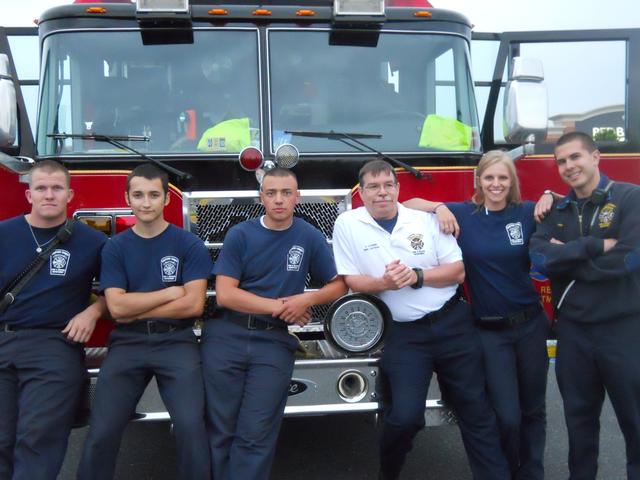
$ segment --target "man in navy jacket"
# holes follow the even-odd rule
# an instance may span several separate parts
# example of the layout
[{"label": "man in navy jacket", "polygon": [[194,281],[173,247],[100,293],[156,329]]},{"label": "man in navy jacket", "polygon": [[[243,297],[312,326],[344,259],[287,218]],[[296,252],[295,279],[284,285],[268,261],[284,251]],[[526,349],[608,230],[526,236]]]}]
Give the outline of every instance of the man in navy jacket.
[{"label": "man in navy jacket", "polygon": [[611,181],[599,171],[600,153],[590,136],[580,132],[570,132],[560,137],[555,148],[555,156],[560,176],[571,188],[569,194],[557,203],[531,239],[530,252],[533,265],[551,280],[557,323],[558,345],[556,365],[557,380],[563,400],[569,437],[569,466],[571,479],[596,479],[599,441],[599,419],[606,391],[609,396],[626,442],[628,479],[640,479],[640,364],[637,350],[640,343],[640,270],[640,188],[634,185]]}]

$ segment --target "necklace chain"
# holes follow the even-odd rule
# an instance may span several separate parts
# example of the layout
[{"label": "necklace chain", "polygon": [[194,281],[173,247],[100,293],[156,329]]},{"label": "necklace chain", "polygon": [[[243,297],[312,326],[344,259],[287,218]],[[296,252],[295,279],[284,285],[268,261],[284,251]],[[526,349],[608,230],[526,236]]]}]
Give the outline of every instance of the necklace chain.
[{"label": "necklace chain", "polygon": [[32,227],[30,223],[27,221],[28,226],[33,239],[37,246],[36,251],[38,254],[42,252],[44,246],[45,246],[55,239],[56,235],[55,235],[45,242],[41,244],[38,241],[36,237]]}]

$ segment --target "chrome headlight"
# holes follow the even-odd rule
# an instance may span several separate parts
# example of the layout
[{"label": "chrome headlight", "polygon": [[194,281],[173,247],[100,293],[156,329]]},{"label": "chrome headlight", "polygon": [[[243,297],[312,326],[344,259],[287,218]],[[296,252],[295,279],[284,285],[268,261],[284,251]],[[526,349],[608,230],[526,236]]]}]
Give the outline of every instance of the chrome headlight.
[{"label": "chrome headlight", "polygon": [[298,163],[299,157],[299,151],[294,145],[290,144],[282,144],[276,149],[275,154],[275,160],[276,164],[280,167],[289,169],[294,167]]},{"label": "chrome headlight", "polygon": [[333,304],[326,317],[324,325],[326,338],[338,348],[349,353],[364,354],[371,352],[381,347],[391,318],[388,308],[381,300],[371,296],[360,294],[354,294],[343,297]]}]

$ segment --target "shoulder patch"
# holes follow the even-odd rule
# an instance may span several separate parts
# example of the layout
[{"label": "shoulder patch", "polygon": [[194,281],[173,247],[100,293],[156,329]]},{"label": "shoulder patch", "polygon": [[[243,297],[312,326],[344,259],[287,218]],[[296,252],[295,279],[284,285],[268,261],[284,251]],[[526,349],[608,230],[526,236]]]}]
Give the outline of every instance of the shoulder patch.
[{"label": "shoulder patch", "polygon": [[602,208],[599,214],[598,219],[599,223],[598,226],[602,229],[610,227],[611,223],[612,223],[615,216],[616,205],[612,203],[606,203]]}]

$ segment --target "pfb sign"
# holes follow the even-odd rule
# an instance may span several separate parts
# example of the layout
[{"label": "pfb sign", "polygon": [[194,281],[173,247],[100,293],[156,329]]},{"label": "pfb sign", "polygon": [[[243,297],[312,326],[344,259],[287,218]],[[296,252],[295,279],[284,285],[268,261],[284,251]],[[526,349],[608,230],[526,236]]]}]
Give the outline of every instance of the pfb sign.
[{"label": "pfb sign", "polygon": [[625,142],[625,132],[623,127],[592,127],[592,137],[596,139],[599,137],[597,136],[604,134],[608,132],[612,132],[616,137],[617,141],[621,142]]}]

